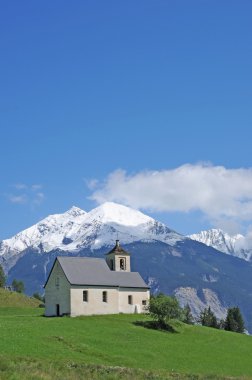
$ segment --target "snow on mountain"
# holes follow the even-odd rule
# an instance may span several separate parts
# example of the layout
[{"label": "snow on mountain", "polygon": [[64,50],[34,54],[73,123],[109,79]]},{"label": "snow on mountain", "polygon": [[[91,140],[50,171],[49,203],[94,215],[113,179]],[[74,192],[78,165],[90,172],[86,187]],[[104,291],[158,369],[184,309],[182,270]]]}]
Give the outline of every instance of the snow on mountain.
[{"label": "snow on mountain", "polygon": [[8,255],[8,253],[14,255],[30,247],[37,248],[46,252],[61,245],[66,233],[74,233],[75,230],[78,229],[82,222],[86,212],[77,207],[73,206],[70,210],[62,214],[51,215],[29,228],[19,233],[13,237],[2,241],[0,247],[0,255]]},{"label": "snow on mountain", "polygon": [[247,248],[246,247],[246,239],[243,235],[239,234],[234,235],[230,235],[226,233],[220,229],[212,229],[208,230],[199,232],[201,233],[189,235],[188,237],[199,242],[203,243],[216,249],[227,254],[235,256],[250,262],[252,255],[252,250]]},{"label": "snow on mountain", "polygon": [[42,252],[49,252],[53,250],[58,249],[65,251],[76,251],[88,247],[92,249],[97,249],[103,246],[109,246],[113,245],[116,239],[120,239],[123,244],[131,243],[135,241],[149,241],[158,240],[173,245],[179,240],[184,239],[181,235],[171,230],[165,225],[138,211],[122,205],[111,202],[107,202],[87,213],[79,208],[74,207],[62,214],[51,215],[41,221],[33,226],[21,232],[9,239],[3,240],[0,244],[0,254],[7,258],[18,255],[28,248],[35,248]]}]

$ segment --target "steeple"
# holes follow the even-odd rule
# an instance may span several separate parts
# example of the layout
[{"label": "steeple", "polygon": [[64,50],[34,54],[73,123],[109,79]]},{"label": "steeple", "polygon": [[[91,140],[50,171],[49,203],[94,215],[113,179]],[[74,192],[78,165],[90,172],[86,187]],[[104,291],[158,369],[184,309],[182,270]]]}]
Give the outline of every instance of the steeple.
[{"label": "steeple", "polygon": [[106,261],[110,269],[114,271],[124,271],[129,272],[131,271],[130,264],[130,254],[123,249],[120,245],[119,240],[116,240],[116,243],[113,249],[106,254]]}]

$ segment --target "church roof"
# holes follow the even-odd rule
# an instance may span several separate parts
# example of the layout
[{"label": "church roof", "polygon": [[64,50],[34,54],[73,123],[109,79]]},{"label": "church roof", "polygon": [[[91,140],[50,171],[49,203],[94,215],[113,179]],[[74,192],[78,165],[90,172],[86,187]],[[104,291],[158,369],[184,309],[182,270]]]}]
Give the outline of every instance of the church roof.
[{"label": "church roof", "polygon": [[67,279],[71,285],[83,285],[117,287],[142,288],[148,288],[148,287],[138,272],[121,272],[111,271],[104,259],[97,258],[81,257],[56,257],[61,266],[64,272]]},{"label": "church roof", "polygon": [[120,255],[129,255],[127,256],[131,255],[121,247],[119,243],[119,240],[116,240],[116,244],[113,249],[109,251],[106,255],[108,255],[112,253]]}]

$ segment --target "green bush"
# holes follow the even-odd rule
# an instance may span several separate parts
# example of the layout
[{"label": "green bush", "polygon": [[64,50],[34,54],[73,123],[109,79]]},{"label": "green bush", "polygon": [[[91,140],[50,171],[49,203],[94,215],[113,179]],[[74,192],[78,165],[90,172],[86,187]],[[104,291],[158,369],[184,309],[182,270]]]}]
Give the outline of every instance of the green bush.
[{"label": "green bush", "polygon": [[149,312],[152,318],[153,318],[157,321],[160,326],[164,326],[168,324],[171,319],[181,319],[182,314],[182,310],[179,305],[178,301],[175,297],[167,296],[163,294],[159,294],[159,295],[151,297],[149,302],[148,309]]}]

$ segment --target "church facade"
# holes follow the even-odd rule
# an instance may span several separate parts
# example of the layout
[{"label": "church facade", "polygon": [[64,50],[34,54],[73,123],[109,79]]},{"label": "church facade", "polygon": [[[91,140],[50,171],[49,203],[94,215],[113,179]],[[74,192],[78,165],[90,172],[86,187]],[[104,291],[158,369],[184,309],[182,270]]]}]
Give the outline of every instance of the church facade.
[{"label": "church facade", "polygon": [[131,272],[130,258],[130,254],[122,248],[117,240],[114,248],[106,254],[106,260],[100,258],[78,257],[57,257],[54,263],[45,285],[45,316],[58,316],[67,315],[74,316],[100,314],[135,313],[141,313],[145,312],[150,296],[149,288],[143,280],[138,272]]}]

